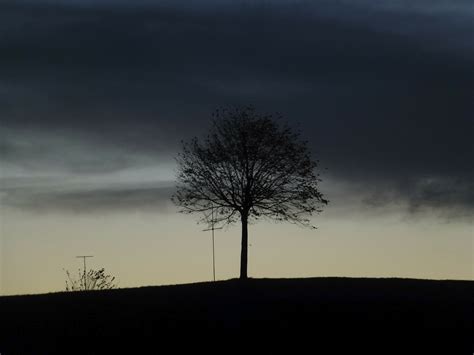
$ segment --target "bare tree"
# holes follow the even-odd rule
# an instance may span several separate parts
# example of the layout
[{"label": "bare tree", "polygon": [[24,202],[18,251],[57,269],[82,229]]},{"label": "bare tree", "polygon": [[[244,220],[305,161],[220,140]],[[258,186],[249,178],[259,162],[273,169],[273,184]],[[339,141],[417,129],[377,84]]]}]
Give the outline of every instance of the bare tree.
[{"label": "bare tree", "polygon": [[202,140],[195,138],[187,142],[183,142],[182,152],[178,155],[177,191],[172,198],[184,213],[203,213],[202,221],[208,221],[213,208],[216,223],[228,224],[241,220],[242,230],[240,279],[247,279],[248,247],[248,222],[263,217],[279,221],[285,221],[314,228],[310,223],[309,217],[313,214],[321,212],[323,205],[328,203],[318,188],[319,174],[315,171],[319,162],[312,159],[306,141],[301,140],[299,132],[292,130],[288,124],[280,123],[281,116],[269,114],[260,114],[251,107],[238,107],[236,108],[216,110],[213,115],[212,126],[206,138]]},{"label": "bare tree", "polygon": [[98,270],[91,269],[85,274],[80,268],[78,271],[78,278],[73,278],[68,270],[65,271],[67,276],[66,285],[66,291],[73,291],[96,290],[100,290],[111,289],[116,288],[115,278],[105,273],[105,269],[102,268]]}]

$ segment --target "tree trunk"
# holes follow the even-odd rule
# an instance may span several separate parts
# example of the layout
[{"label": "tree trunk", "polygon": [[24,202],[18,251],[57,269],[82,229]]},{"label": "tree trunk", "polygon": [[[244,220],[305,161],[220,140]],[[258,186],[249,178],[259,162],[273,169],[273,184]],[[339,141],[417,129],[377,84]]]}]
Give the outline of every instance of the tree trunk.
[{"label": "tree trunk", "polygon": [[248,254],[248,214],[244,212],[241,215],[242,230],[241,253],[240,277],[240,279],[244,280],[247,279]]}]

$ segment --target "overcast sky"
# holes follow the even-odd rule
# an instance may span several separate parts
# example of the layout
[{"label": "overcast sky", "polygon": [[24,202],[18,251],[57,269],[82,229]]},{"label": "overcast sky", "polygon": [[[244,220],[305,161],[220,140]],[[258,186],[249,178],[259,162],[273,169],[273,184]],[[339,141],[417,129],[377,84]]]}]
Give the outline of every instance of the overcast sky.
[{"label": "overcast sky", "polygon": [[173,188],[174,160],[180,140],[205,133],[213,109],[227,104],[253,104],[261,112],[279,112],[302,131],[324,168],[325,192],[332,204],[327,212],[342,220],[357,213],[372,215],[382,212],[417,218],[434,218],[471,227],[474,199],[472,145],[474,102],[474,3],[470,0],[436,0],[382,1],[370,0],[254,1],[50,0],[1,1],[0,6],[0,195],[4,216],[16,215],[4,223],[4,238],[14,239],[13,225],[21,222],[22,214],[51,213],[56,216],[125,213],[136,210],[160,214],[175,214],[168,200]]}]

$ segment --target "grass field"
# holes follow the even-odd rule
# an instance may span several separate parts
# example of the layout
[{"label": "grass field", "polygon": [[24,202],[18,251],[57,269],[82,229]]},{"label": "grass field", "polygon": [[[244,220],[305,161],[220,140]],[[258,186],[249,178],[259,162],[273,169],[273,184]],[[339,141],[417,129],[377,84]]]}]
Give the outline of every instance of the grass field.
[{"label": "grass field", "polygon": [[368,351],[380,353],[427,354],[435,353],[456,354],[473,354],[473,281],[443,281],[399,279],[311,278],[307,279],[250,279],[245,282],[234,280],[205,283],[98,291],[0,297],[0,353],[4,355],[25,354],[104,354],[112,353],[151,354],[191,351],[213,353],[262,351],[266,354],[285,349],[293,353],[317,353],[326,354]]}]

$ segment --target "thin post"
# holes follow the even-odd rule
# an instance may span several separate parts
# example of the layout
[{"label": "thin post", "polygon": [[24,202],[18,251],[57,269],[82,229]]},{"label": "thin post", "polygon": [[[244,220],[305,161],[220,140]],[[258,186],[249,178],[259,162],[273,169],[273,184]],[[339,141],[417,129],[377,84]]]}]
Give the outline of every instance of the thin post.
[{"label": "thin post", "polygon": [[214,216],[214,208],[212,205],[211,210],[211,228],[209,228],[202,231],[211,231],[212,239],[212,250],[213,270],[213,280],[215,283],[216,279],[215,262],[215,237],[214,233],[215,229],[222,229],[222,227],[215,228],[214,223],[215,225]]},{"label": "thin post", "polygon": [[211,211],[212,227],[212,241],[213,259],[213,278],[214,282],[216,281],[215,272],[215,247],[214,230],[214,216],[213,207]]}]

